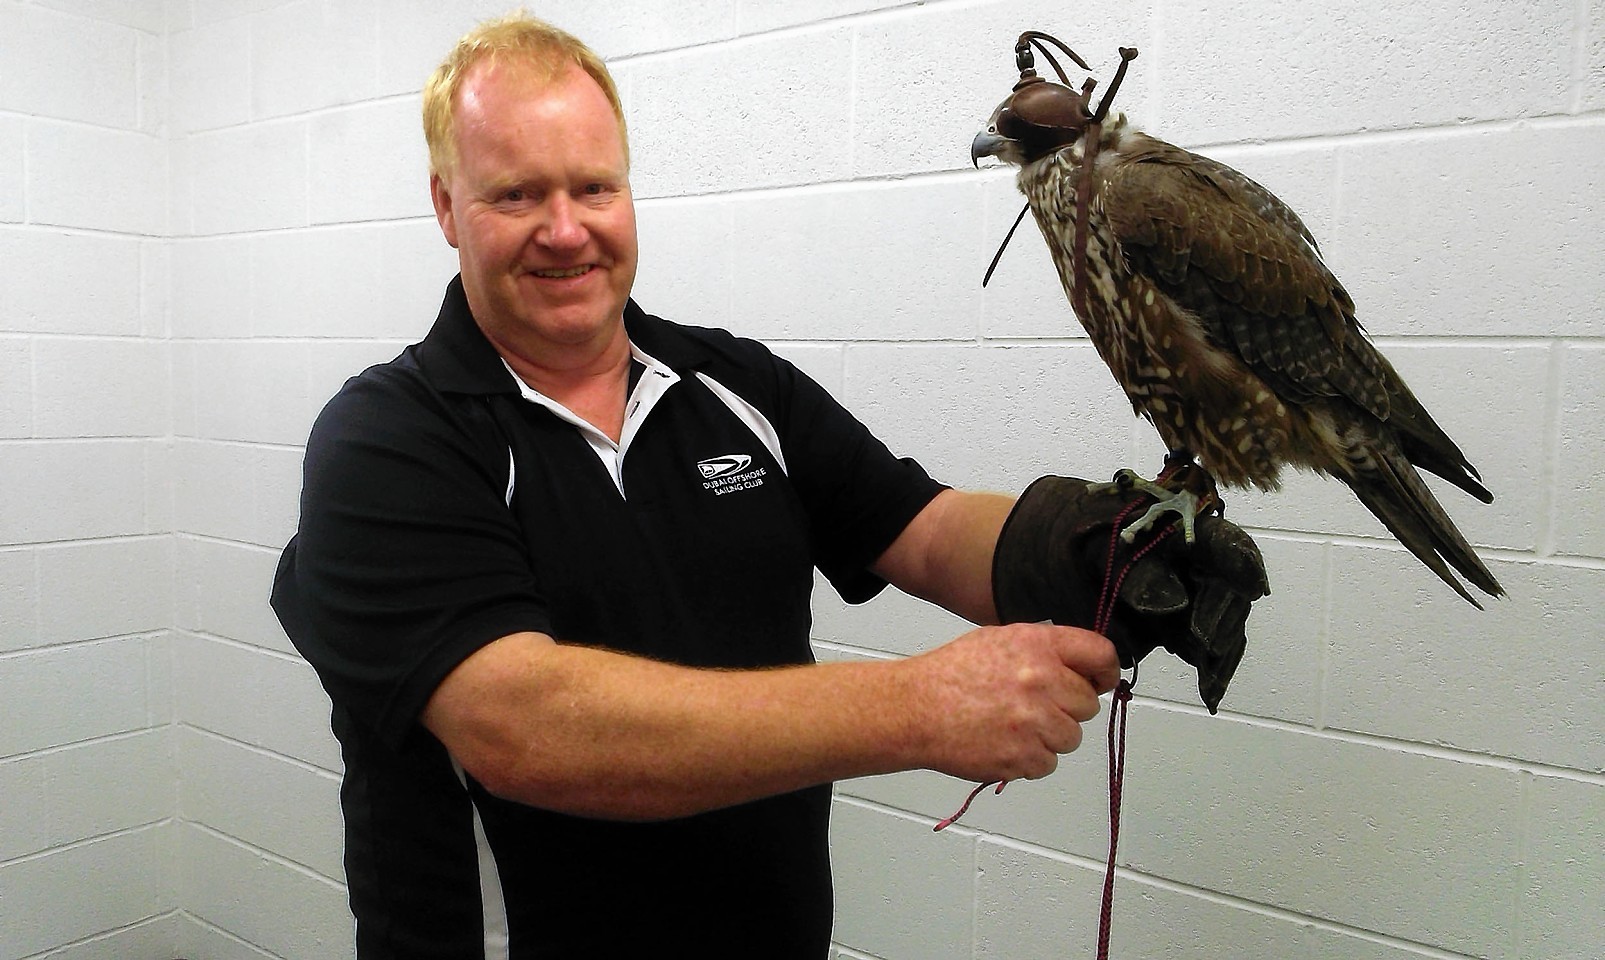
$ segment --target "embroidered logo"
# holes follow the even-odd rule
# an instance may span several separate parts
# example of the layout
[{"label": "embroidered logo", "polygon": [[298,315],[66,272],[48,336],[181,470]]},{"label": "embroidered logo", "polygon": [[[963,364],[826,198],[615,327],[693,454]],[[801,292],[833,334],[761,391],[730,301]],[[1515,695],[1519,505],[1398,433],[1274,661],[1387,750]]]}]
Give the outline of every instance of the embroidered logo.
[{"label": "embroidered logo", "polygon": [[696,466],[704,479],[714,479],[744,470],[751,464],[752,456],[741,454],[732,454],[699,461]]},{"label": "embroidered logo", "polygon": [[766,468],[751,469],[752,456],[744,454],[729,454],[697,462],[696,467],[703,480],[702,486],[716,495],[722,495],[742,490],[752,489],[762,485],[766,474]]}]

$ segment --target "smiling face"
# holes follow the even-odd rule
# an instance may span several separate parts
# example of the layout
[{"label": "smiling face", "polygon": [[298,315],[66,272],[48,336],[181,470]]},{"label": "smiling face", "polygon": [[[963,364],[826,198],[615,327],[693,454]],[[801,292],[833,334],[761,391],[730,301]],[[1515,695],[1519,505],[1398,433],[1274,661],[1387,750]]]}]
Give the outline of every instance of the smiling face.
[{"label": "smiling face", "polygon": [[606,351],[626,349],[621,315],[637,270],[637,235],[622,131],[608,99],[596,82],[575,64],[543,83],[513,65],[484,64],[474,67],[459,91],[455,121],[456,163],[430,182],[438,222],[448,242],[457,249],[467,301],[482,331],[512,365],[563,368],[594,361]]}]

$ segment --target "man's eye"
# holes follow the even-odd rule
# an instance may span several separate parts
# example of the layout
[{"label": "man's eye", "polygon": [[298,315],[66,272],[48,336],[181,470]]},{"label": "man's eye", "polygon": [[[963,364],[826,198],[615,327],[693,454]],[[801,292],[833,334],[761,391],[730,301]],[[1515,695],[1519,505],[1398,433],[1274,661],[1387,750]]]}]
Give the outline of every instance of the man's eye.
[{"label": "man's eye", "polygon": [[509,202],[521,202],[525,199],[527,195],[525,191],[520,189],[512,189],[505,192],[502,196],[503,200]]}]

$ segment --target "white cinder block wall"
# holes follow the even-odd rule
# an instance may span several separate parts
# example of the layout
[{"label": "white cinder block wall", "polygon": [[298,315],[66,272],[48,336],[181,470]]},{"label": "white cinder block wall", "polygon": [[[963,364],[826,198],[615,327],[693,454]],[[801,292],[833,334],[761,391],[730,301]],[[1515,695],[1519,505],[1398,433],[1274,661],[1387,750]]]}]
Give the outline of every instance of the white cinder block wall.
[{"label": "white cinder block wall", "polygon": [[[1160,655],[1145,664],[1132,716],[1114,938],[1118,957],[1597,959],[1605,950],[1605,501],[1594,487],[1605,453],[1605,1],[1585,0],[1286,3],[1153,0],[1090,7],[1018,2],[632,2],[530,5],[593,43],[613,63],[629,109],[642,242],[639,300],[656,313],[765,338],[809,370],[899,449],[957,485],[1014,489],[1046,470],[1093,476],[1157,463],[1161,445],[1135,421],[1070,316],[1037,237],[1022,231],[986,292],[978,278],[1019,203],[1007,172],[966,168],[968,138],[1013,82],[1012,41],[1026,27],[1058,34],[1108,75],[1118,43],[1140,48],[1119,102],[1146,129],[1239,166],[1300,209],[1361,306],[1362,319],[1497,492],[1491,508],[1448,490],[1445,501],[1513,594],[1478,614],[1399,550],[1337,484],[1297,478],[1277,496],[1234,496],[1230,514],[1257,531],[1277,590],[1250,620],[1251,649],[1219,717],[1203,713],[1184,673]],[[337,805],[339,759],[320,687],[280,632],[264,602],[275,556],[294,528],[300,447],[315,412],[346,376],[423,335],[455,263],[429,216],[416,91],[453,38],[500,3],[185,1],[0,3],[0,960],[317,960],[350,956]],[[835,818],[840,958],[1035,958],[1091,954],[1107,837],[1102,718],[1054,777],[983,797],[959,827],[932,834],[967,786],[930,773],[841,784]],[[957,634],[960,622],[895,595],[852,610],[821,592],[817,634],[825,657],[904,655]]]}]

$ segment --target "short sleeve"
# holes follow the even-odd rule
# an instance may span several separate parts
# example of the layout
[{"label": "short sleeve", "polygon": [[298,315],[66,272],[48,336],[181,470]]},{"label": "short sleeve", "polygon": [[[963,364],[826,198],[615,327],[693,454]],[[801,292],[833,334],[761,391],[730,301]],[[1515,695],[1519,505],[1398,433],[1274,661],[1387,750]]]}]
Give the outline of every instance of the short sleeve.
[{"label": "short sleeve", "polygon": [[487,412],[474,407],[479,397],[436,394],[417,373],[394,364],[372,369],[349,382],[321,413],[307,443],[298,531],[281,556],[271,602],[292,642],[315,669],[335,705],[397,747],[405,739],[437,684],[464,658],[487,643],[519,631],[549,631],[549,620],[518,525],[504,502],[509,454]]},{"label": "short sleeve", "polygon": [[806,506],[817,565],[845,601],[858,604],[875,596],[887,583],[867,569],[946,485],[936,482],[914,459],[898,457],[821,386],[785,360],[776,357],[777,373],[783,394],[781,435],[790,478]]}]

